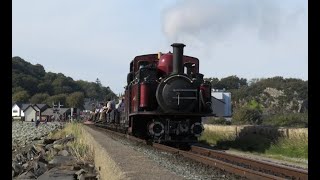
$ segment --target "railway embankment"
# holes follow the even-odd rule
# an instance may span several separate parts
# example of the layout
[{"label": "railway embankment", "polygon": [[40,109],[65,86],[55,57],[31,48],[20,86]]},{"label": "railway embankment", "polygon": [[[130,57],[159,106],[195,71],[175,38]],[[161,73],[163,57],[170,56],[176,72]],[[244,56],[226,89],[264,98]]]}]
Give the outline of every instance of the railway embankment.
[{"label": "railway embankment", "polygon": [[151,160],[146,157],[142,154],[134,150],[118,141],[115,140],[103,133],[92,129],[92,128],[85,126],[84,125],[83,130],[85,141],[94,151],[94,161],[97,168],[100,174],[101,179],[116,179],[114,180],[121,179],[161,179],[184,179],[172,173],[164,168],[160,167],[155,163]]},{"label": "railway embankment", "polygon": [[93,162],[90,158],[90,154],[88,149],[81,141],[81,134],[79,133],[80,129],[77,125],[68,123],[67,124],[55,122],[44,124],[40,124],[37,129],[33,123],[19,122],[13,122],[12,134],[13,140],[12,173],[12,178],[15,179],[63,179],[67,180],[78,179],[97,179],[97,174],[95,171]]},{"label": "railway embankment", "polygon": [[83,126],[83,131],[86,138],[85,142],[94,150],[94,160],[96,168],[99,169],[101,179],[198,179],[196,180],[205,179],[246,179],[211,166],[189,159],[178,153],[170,153],[153,147],[140,142],[134,141],[122,136],[116,135],[102,128],[91,126]]}]

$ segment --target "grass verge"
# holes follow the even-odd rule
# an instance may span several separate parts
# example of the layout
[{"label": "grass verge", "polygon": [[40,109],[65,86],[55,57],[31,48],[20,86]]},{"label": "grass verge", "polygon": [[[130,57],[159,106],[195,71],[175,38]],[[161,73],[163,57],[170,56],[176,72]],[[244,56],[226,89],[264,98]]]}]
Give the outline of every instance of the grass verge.
[{"label": "grass verge", "polygon": [[67,123],[63,129],[59,131],[56,131],[50,134],[49,133],[49,138],[56,139],[64,138],[65,137],[72,134],[75,138],[75,140],[67,143],[66,145],[69,149],[71,154],[77,158],[79,160],[85,162],[90,161],[88,162],[93,162],[93,150],[85,143],[82,131],[82,124],[74,122],[70,123]]},{"label": "grass verge", "polygon": [[299,158],[308,159],[308,139],[307,137],[299,136],[292,138],[283,138],[277,139],[279,140],[272,144],[270,148],[266,150],[266,154],[269,155],[279,155],[294,158]]},{"label": "grass verge", "polygon": [[233,149],[256,154],[260,154],[266,156],[278,159],[286,159],[286,157],[293,158],[299,158],[308,160],[308,136],[297,136],[289,138],[283,137],[279,137],[276,139],[271,139],[257,134],[253,134],[240,137],[236,137],[233,135],[229,135],[222,131],[218,132],[217,131],[213,132],[214,131],[205,130],[199,140],[203,142],[207,143],[211,145],[215,145],[219,148],[224,149]]}]

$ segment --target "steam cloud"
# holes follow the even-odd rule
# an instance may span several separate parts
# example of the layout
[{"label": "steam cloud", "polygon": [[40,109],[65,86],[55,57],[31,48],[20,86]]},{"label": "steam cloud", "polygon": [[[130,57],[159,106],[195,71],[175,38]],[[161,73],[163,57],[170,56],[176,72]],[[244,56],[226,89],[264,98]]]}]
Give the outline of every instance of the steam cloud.
[{"label": "steam cloud", "polygon": [[241,28],[256,35],[261,39],[276,39],[283,26],[296,23],[297,18],[295,16],[300,16],[303,12],[300,7],[296,7],[293,11],[285,7],[281,7],[281,2],[277,0],[183,0],[185,1],[180,1],[172,7],[165,10],[163,14],[163,30],[169,41],[186,41],[190,40],[205,43],[210,43],[222,40],[235,30]]}]

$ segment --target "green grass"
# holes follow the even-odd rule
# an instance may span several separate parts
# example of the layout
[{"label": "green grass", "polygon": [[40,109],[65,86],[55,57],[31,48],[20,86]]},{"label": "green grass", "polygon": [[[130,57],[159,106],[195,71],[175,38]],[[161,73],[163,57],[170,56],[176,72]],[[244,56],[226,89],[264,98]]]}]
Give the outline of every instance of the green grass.
[{"label": "green grass", "polygon": [[220,133],[211,131],[205,130],[201,136],[200,136],[199,140],[203,142],[207,143],[211,145],[219,143],[217,142],[219,141],[226,141],[235,139],[235,137],[233,135]]},{"label": "green grass", "polygon": [[293,158],[299,158],[308,159],[308,139],[306,138],[300,137],[296,137],[294,138],[281,138],[276,142],[272,144],[270,148],[266,150],[266,154],[271,155],[280,155]]},{"label": "green grass", "polygon": [[236,137],[231,135],[229,135],[224,132],[213,132],[206,129],[199,139],[201,141],[211,145],[216,145],[216,147],[223,149],[233,149],[258,154],[265,155],[279,159],[283,159],[283,157],[296,158],[308,159],[308,136],[301,136],[288,138],[284,137],[280,137],[277,139],[272,139],[261,135],[255,134],[251,134],[240,137]]},{"label": "green grass", "polygon": [[75,140],[73,141],[71,141],[66,144],[71,150],[71,154],[77,158],[79,160],[84,161],[88,161],[92,162],[93,160],[93,152],[85,142],[84,139],[82,131],[82,127],[83,125],[79,123],[73,122],[74,123],[69,123],[65,125],[65,126],[62,130],[54,132],[49,135],[50,138],[54,139],[58,139],[66,137],[66,135],[68,135],[72,134],[75,138]]}]

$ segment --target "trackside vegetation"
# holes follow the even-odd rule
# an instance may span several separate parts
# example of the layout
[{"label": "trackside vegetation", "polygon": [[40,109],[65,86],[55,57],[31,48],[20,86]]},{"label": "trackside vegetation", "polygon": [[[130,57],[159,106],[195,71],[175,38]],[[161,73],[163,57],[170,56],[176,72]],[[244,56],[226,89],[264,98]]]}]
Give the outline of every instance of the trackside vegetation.
[{"label": "trackside vegetation", "polygon": [[49,134],[49,137],[53,139],[57,139],[66,137],[68,135],[73,135],[75,138],[75,140],[67,143],[66,145],[70,150],[72,155],[76,157],[79,160],[85,162],[93,162],[93,152],[85,142],[84,139],[82,131],[82,126],[84,126],[80,123],[74,122],[70,123],[67,123],[63,129],[58,131],[52,132],[54,133]]},{"label": "trackside vegetation", "polygon": [[256,134],[249,134],[245,136],[239,137],[234,136],[236,135],[229,134],[222,131],[216,132],[211,131],[206,129],[200,138],[200,141],[204,142],[208,144],[213,145],[220,149],[232,149],[237,150],[264,155],[280,159],[283,159],[283,157],[296,158],[300,158],[308,160],[308,139],[307,135],[302,134],[298,136],[290,137],[291,138],[285,137],[272,138]]}]

